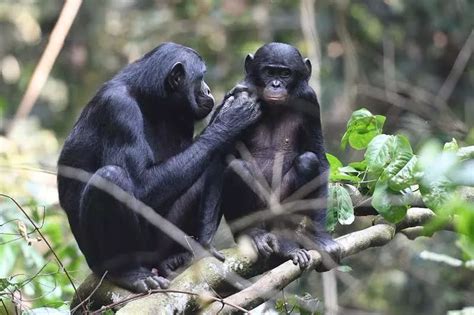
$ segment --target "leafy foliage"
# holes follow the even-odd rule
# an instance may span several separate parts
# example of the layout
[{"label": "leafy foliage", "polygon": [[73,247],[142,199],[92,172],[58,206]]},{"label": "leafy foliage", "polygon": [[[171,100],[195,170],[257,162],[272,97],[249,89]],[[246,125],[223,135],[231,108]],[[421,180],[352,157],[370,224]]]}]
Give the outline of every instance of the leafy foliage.
[{"label": "leafy foliage", "polygon": [[371,195],[371,204],[386,220],[396,223],[403,219],[414,198],[415,193],[419,192],[425,205],[436,212],[441,218],[438,224],[442,224],[452,215],[456,215],[455,225],[459,233],[464,233],[474,245],[474,212],[472,203],[463,200],[456,192],[460,187],[473,184],[471,178],[474,173],[474,167],[471,147],[461,148],[454,139],[443,146],[435,142],[429,142],[422,149],[419,155],[415,155],[408,139],[402,135],[388,135],[382,133],[382,127],[386,117],[373,115],[367,109],[361,109],[353,113],[341,142],[343,148],[348,143],[354,149],[359,150],[365,148],[364,160],[344,166],[342,162],[333,155],[328,154],[328,159],[331,167],[330,176],[331,185],[329,193],[330,199],[328,208],[327,225],[328,229],[333,230],[337,222],[341,224],[350,224],[353,219],[353,208],[349,193],[343,193],[344,189],[340,182],[354,185],[363,193]]}]

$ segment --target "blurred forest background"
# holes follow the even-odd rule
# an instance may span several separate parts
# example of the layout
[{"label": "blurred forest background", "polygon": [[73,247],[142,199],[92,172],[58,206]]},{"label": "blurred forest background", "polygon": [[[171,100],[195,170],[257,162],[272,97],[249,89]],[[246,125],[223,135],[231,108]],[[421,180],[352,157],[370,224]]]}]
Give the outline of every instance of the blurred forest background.
[{"label": "blurred forest background", "polygon": [[[56,0],[1,0],[0,6],[0,193],[13,197],[36,221],[77,284],[87,275],[88,270],[69,229],[65,215],[58,206],[55,171],[57,157],[62,143],[82,109],[98,88],[121,68],[164,41],[173,41],[196,49],[206,61],[208,70],[206,79],[218,101],[243,75],[243,58],[266,42],[279,41],[297,46],[313,63],[313,86],[319,96],[328,151],[347,162],[357,159],[359,152],[340,149],[339,144],[348,119],[354,110],[365,106],[373,113],[387,116],[386,131],[390,133],[402,132],[409,137],[415,149],[432,137],[447,142],[454,137],[464,145],[474,145],[474,71],[472,55],[474,47],[474,0],[357,0],[313,0],[287,1],[213,0],[191,1],[167,0],[124,0],[84,1],[37,101],[26,119],[13,119],[34,70],[48,41],[64,3]],[[353,270],[337,273],[339,304],[346,314],[445,314],[447,310],[459,309],[474,302],[474,271],[424,259],[419,253],[426,250],[459,258],[461,253],[455,244],[456,237],[448,232],[413,241],[400,236],[383,249],[371,249],[345,261]],[[45,243],[29,237],[25,230],[32,231],[32,226],[10,199],[1,198],[0,206],[0,314],[8,309],[11,299],[25,310],[40,306],[67,308],[73,289]],[[308,292],[315,297],[322,297],[320,275],[315,274],[297,281],[288,291]],[[8,137],[6,132],[12,123],[14,127]]]}]

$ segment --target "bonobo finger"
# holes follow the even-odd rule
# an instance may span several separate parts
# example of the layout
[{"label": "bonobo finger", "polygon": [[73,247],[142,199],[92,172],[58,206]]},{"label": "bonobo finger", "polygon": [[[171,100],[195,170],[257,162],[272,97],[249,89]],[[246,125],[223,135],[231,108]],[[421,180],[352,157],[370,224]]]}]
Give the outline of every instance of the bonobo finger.
[{"label": "bonobo finger", "polygon": [[149,289],[159,289],[160,287],[159,283],[153,278],[155,277],[148,277],[144,280],[145,282],[145,283]]},{"label": "bonobo finger", "polygon": [[298,252],[296,255],[298,263],[298,265],[301,267],[299,268],[303,268],[304,264],[304,258],[302,256],[301,252]]},{"label": "bonobo finger", "polygon": [[279,252],[279,243],[277,237],[273,235],[269,235],[268,237],[269,237],[268,243],[269,243],[271,247],[273,252]]},{"label": "bonobo finger", "polygon": [[153,276],[153,279],[158,283],[160,288],[163,289],[165,289],[169,287],[170,283],[171,282],[167,279],[163,277],[159,276]]},{"label": "bonobo finger", "polygon": [[272,251],[271,247],[266,242],[261,239],[255,241],[256,245],[258,251],[262,256],[267,257],[271,255]]},{"label": "bonobo finger", "polygon": [[306,255],[305,251],[300,251],[300,266],[302,269],[306,269],[308,267],[309,263],[309,259]]},{"label": "bonobo finger", "polygon": [[211,254],[217,259],[222,262],[226,261],[225,260],[225,256],[213,247],[211,247],[208,249]]},{"label": "bonobo finger", "polygon": [[296,253],[292,254],[291,253],[290,257],[294,265],[298,265],[298,258]]},{"label": "bonobo finger", "polygon": [[245,85],[241,84],[237,84],[231,91],[231,94],[233,95],[246,91],[244,92],[248,92],[249,91],[249,87]]},{"label": "bonobo finger", "polygon": [[136,292],[142,293],[146,293],[148,291],[148,287],[145,282],[144,280],[138,280],[132,284]]},{"label": "bonobo finger", "polygon": [[310,251],[304,250],[304,253],[307,259],[308,265],[311,264],[312,260],[312,257],[310,253],[308,252]]},{"label": "bonobo finger", "polygon": [[222,106],[221,112],[227,110],[233,102],[235,100],[234,96],[231,96],[228,98],[227,99]]}]

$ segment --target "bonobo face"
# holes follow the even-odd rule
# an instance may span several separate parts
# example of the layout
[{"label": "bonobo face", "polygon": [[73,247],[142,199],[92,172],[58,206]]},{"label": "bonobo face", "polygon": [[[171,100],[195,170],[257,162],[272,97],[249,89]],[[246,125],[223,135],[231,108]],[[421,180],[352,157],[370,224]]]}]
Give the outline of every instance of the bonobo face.
[{"label": "bonobo face", "polygon": [[[214,106],[214,99],[208,86],[201,75],[201,78],[196,81],[194,85],[194,94],[195,102],[191,102],[193,112],[195,119],[202,119],[208,115],[212,110]],[[192,105],[195,104],[195,106]]]},{"label": "bonobo face", "polygon": [[246,57],[245,66],[247,74],[247,79],[254,83],[257,89],[258,97],[266,103],[272,105],[282,105],[287,103],[289,95],[292,95],[292,92],[299,82],[303,81],[307,82],[311,72],[311,65],[308,59],[304,60],[298,50],[292,46],[280,43],[271,43],[263,46],[257,50],[255,57],[250,54]]},{"label": "bonobo face", "polygon": [[214,99],[208,86],[203,79],[206,69],[204,64],[197,54],[191,54],[186,57],[191,60],[185,63],[181,62],[175,63],[172,68],[167,77],[168,87],[175,98],[177,103],[189,109],[196,121],[205,117],[212,111],[214,104]]}]

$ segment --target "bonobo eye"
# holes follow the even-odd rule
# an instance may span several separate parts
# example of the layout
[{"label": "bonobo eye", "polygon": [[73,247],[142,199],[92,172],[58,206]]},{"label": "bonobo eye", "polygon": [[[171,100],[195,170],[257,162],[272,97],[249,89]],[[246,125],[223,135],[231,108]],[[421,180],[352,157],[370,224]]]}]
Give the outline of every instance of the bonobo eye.
[{"label": "bonobo eye", "polygon": [[277,72],[277,70],[275,68],[271,67],[266,67],[266,69],[265,69],[268,76],[276,76]]},{"label": "bonobo eye", "polygon": [[280,76],[284,78],[290,77],[291,73],[291,70],[289,69],[281,69],[280,72]]}]

